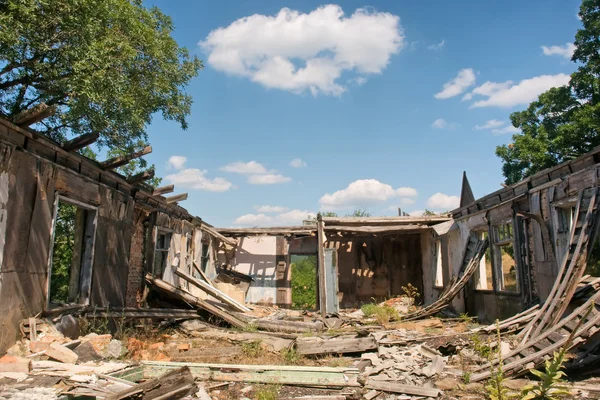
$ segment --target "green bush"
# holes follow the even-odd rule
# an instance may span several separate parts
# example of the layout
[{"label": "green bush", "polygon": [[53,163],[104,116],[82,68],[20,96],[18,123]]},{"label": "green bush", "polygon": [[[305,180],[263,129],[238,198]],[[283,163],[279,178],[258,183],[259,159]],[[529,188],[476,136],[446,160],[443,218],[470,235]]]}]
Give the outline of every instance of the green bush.
[{"label": "green bush", "polygon": [[395,321],[400,320],[400,316],[397,310],[391,306],[385,305],[382,306],[372,303],[362,305],[361,309],[363,313],[366,317],[373,317],[381,324],[387,323],[391,321]]},{"label": "green bush", "polygon": [[317,285],[317,275],[316,256],[292,256],[292,259],[299,259],[295,262],[291,263],[292,309],[316,309]]}]

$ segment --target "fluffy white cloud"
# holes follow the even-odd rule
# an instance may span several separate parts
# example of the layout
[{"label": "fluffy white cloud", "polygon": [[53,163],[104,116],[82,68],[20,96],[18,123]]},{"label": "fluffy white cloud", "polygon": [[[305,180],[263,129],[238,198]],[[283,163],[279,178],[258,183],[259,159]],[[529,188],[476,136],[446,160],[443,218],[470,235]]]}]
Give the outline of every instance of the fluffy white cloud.
[{"label": "fluffy white cloud", "polygon": [[444,84],[442,90],[433,96],[437,99],[445,99],[453,97],[458,95],[462,93],[469,87],[475,84],[476,79],[474,71],[470,68],[466,68],[459,71],[458,75],[450,81]]},{"label": "fluffy white cloud", "polygon": [[322,209],[329,210],[340,208],[355,207],[363,207],[374,204],[381,203],[396,197],[410,197],[416,195],[416,190],[411,188],[404,187],[395,190],[391,185],[386,184],[374,179],[365,179],[363,180],[357,180],[351,183],[344,189],[335,192],[331,194],[327,193],[319,200]]},{"label": "fluffy white cloud", "polygon": [[514,133],[520,132],[520,130],[511,125],[508,125],[502,128],[493,129],[490,131],[494,134],[498,135]]},{"label": "fluffy white cloud", "polygon": [[289,210],[288,209],[287,207],[279,206],[261,205],[263,206],[256,206],[254,207],[257,212],[262,213],[282,213]]},{"label": "fluffy white cloud", "polygon": [[475,125],[474,130],[485,130],[498,128],[504,125],[506,123],[503,121],[501,121],[494,119],[486,121],[483,125]]},{"label": "fluffy white cloud", "polygon": [[227,172],[242,174],[263,174],[268,172],[266,168],[261,164],[255,161],[243,162],[239,161],[239,162],[230,163],[220,168],[220,170]]},{"label": "fluffy white cloud", "polygon": [[572,43],[567,43],[563,46],[556,46],[558,45],[550,46],[541,46],[544,55],[550,56],[557,55],[569,60],[571,59],[576,48],[576,46]]},{"label": "fluffy white cloud", "polygon": [[235,75],[246,77],[268,88],[275,88],[299,93],[308,90],[313,94],[339,95],[347,89],[337,81],[345,70],[364,75],[381,73],[390,61],[390,57],[404,47],[404,35],[399,23],[399,17],[388,13],[358,9],[349,17],[345,16],[341,7],[337,5],[325,5],[305,14],[285,7],[273,16],[256,14],[236,20],[228,26],[213,30],[199,45],[208,55],[208,63],[215,69]]},{"label": "fluffy white cloud", "polygon": [[427,49],[436,51],[441,49],[445,44],[445,40],[442,40],[441,42],[434,44],[428,46]]},{"label": "fluffy white cloud", "polygon": [[273,184],[285,183],[291,181],[291,178],[280,174],[259,174],[255,175],[250,175],[248,178],[248,183],[253,184],[258,184],[262,185]]},{"label": "fluffy white cloud", "polygon": [[423,216],[423,213],[426,211],[424,210],[415,210],[413,211],[408,213],[410,216],[417,217]]},{"label": "fluffy white cloud", "polygon": [[295,209],[275,215],[267,215],[263,213],[255,214],[246,214],[239,217],[234,221],[236,225],[249,226],[273,226],[298,225],[302,224],[302,221],[308,218],[314,218],[317,214],[304,210]]},{"label": "fluffy white cloud", "polygon": [[460,200],[458,196],[454,196],[448,195],[438,192],[431,196],[427,201],[427,207],[433,210],[441,211],[445,211],[457,208],[460,204]]},{"label": "fluffy white cloud", "polygon": [[446,120],[442,118],[438,118],[433,122],[432,127],[436,129],[442,129],[446,128],[448,124]]},{"label": "fluffy white cloud", "polygon": [[195,189],[216,192],[223,192],[229,190],[232,186],[231,182],[219,177],[212,179],[207,178],[205,175],[208,171],[194,168],[182,169],[176,173],[166,176],[165,179],[178,186],[193,189]]},{"label": "fluffy white cloud", "polygon": [[294,167],[295,168],[299,168],[306,167],[307,165],[307,163],[301,159],[299,158],[295,158],[290,162],[290,166]]},{"label": "fluffy white cloud", "polygon": [[501,82],[503,83],[487,82],[473,90],[469,99],[476,95],[487,97],[487,99],[474,102],[470,108],[495,106],[500,107],[511,107],[513,106],[527,104],[533,101],[542,93],[553,87],[566,85],[570,81],[570,76],[562,73],[555,75],[545,75],[523,80],[516,84],[511,81]]},{"label": "fluffy white cloud", "polygon": [[178,169],[176,170],[182,169],[187,161],[187,158],[184,156],[180,156],[174,155],[176,156],[171,156],[168,160],[168,167],[172,169]]},{"label": "fluffy white cloud", "polygon": [[400,198],[399,202],[400,202],[401,205],[411,205],[415,203],[415,200],[411,198]]}]

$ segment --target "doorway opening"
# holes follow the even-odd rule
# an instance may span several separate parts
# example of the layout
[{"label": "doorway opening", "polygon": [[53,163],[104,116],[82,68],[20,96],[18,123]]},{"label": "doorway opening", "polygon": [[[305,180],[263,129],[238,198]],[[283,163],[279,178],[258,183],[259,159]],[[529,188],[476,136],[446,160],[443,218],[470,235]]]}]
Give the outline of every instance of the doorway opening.
[{"label": "doorway opening", "polygon": [[96,208],[80,202],[57,195],[53,225],[52,245],[49,269],[48,304],[89,304],[92,274],[92,270],[96,224]]},{"label": "doorway opening", "polygon": [[302,255],[290,254],[291,274],[292,304],[292,309],[315,310],[317,306],[317,255]]}]

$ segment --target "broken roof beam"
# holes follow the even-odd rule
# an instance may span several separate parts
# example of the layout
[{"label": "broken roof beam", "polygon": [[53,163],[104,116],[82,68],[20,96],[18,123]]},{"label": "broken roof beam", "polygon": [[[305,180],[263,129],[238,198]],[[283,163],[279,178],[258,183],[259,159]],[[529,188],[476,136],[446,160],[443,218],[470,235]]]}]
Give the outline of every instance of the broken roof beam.
[{"label": "broken roof beam", "polygon": [[146,170],[131,176],[127,179],[128,183],[133,184],[135,184],[154,178],[155,174],[155,170],[153,168]]},{"label": "broken roof beam", "polygon": [[316,225],[304,225],[300,226],[277,227],[263,228],[214,228],[219,232],[230,235],[287,235],[296,234],[309,235],[314,234],[317,230]]},{"label": "broken roof beam", "polygon": [[111,170],[125,165],[131,161],[135,159],[139,158],[152,152],[152,146],[145,146],[142,150],[132,153],[120,156],[115,157],[100,163],[101,168],[107,170]]},{"label": "broken roof beam", "polygon": [[152,195],[157,196],[155,195],[160,195],[164,194],[171,193],[174,191],[174,185],[172,184],[173,185],[169,185],[156,188],[153,190]]},{"label": "broken roof beam", "polygon": [[417,231],[430,229],[430,227],[426,225],[410,224],[405,225],[377,226],[356,226],[334,225],[325,225],[324,229],[327,231],[347,232],[352,233],[387,233],[394,232]]},{"label": "broken roof beam", "polygon": [[186,200],[188,197],[188,193],[184,193],[180,194],[168,197],[165,199],[167,204],[172,204],[177,202]]},{"label": "broken roof beam", "polygon": [[13,118],[13,122],[20,127],[27,127],[39,122],[53,115],[56,111],[56,105],[49,106],[45,103],[41,103],[19,113]]},{"label": "broken roof beam", "polygon": [[231,247],[235,247],[237,246],[237,242],[235,239],[226,237],[213,228],[205,225],[203,224],[200,228],[200,229],[219,240],[224,243],[230,245]]},{"label": "broken roof beam", "polygon": [[394,217],[322,217],[323,223],[324,221],[327,230],[327,224],[334,225],[359,226],[397,225],[410,224],[414,224],[418,223],[423,224],[430,224],[448,221],[452,217],[431,216],[433,217],[411,217],[413,216],[405,217],[396,216]]},{"label": "broken roof beam", "polygon": [[61,146],[63,150],[71,152],[79,150],[97,141],[99,137],[99,133],[90,133],[78,136],[66,142]]}]

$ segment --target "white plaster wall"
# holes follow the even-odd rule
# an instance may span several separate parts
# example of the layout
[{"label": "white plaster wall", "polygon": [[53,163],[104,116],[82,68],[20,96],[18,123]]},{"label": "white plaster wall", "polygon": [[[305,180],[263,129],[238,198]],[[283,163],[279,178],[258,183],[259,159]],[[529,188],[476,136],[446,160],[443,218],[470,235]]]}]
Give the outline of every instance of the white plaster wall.
[{"label": "white plaster wall", "polygon": [[275,303],[276,299],[276,284],[275,280],[276,254],[276,242],[277,238],[274,236],[252,236],[240,238],[235,254],[234,265],[234,269],[239,272],[249,275],[254,279],[246,295],[246,302],[251,303]]}]

